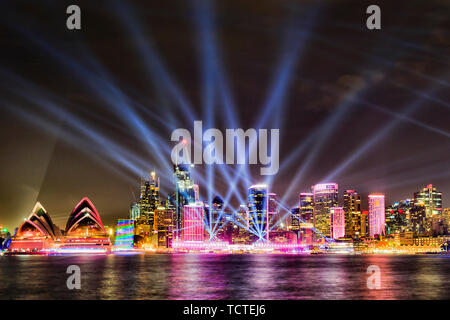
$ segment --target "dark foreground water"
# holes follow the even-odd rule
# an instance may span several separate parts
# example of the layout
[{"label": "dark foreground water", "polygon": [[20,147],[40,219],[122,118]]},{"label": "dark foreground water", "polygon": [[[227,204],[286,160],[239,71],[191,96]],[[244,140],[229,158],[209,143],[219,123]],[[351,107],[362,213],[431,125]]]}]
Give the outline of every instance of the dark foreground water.
[{"label": "dark foreground water", "polygon": [[[414,256],[368,255],[360,256],[326,255],[301,256],[297,255],[209,255],[156,254],[146,255],[120,256],[116,255],[100,256],[0,256],[0,299],[7,299],[450,299],[450,256]],[[81,290],[67,290],[66,281],[69,276],[66,272],[67,267],[73,264],[80,266],[81,272]],[[377,265],[381,270],[381,290],[371,290],[367,288],[367,269],[368,265]]]}]

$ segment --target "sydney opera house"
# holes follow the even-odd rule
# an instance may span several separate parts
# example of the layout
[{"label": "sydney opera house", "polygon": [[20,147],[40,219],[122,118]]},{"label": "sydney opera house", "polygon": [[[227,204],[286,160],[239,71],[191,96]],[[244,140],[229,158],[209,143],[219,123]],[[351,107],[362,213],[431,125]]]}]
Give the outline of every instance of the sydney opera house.
[{"label": "sydney opera house", "polygon": [[102,223],[99,213],[89,199],[85,197],[76,205],[69,217],[64,230],[62,230],[54,224],[50,216],[41,204],[37,202],[30,216],[22,223],[13,237],[10,245],[7,252],[11,254],[32,253],[68,253],[72,252],[101,253],[109,252],[111,247],[111,243],[108,235]]}]

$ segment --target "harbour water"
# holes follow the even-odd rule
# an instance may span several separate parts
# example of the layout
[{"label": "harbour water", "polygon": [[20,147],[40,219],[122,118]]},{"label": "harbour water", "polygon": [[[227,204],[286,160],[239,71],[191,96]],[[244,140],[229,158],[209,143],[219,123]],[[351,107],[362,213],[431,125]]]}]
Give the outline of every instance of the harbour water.
[{"label": "harbour water", "polygon": [[[223,299],[450,299],[450,256],[436,255],[316,255],[249,254],[148,254],[142,255],[54,256],[0,256],[0,299]],[[81,290],[69,290],[66,284],[67,278],[71,275],[66,272],[68,265],[79,265],[81,272]],[[381,289],[367,289],[367,268],[371,265],[377,265],[381,271]]]}]

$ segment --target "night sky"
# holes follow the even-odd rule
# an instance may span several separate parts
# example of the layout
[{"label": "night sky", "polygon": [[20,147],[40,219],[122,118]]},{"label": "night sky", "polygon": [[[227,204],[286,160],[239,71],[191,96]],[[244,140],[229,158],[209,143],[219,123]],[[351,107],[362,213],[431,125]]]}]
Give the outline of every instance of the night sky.
[{"label": "night sky", "polygon": [[[340,191],[355,187],[365,198],[370,191],[386,193],[386,203],[412,197],[414,192],[432,182],[443,193],[444,207],[450,206],[450,127],[450,46],[449,1],[376,1],[382,12],[382,29],[371,31],[366,28],[366,8],[372,1],[191,1],[15,1],[4,1],[1,9],[0,92],[0,142],[0,223],[12,229],[28,216],[36,200],[43,204],[57,225],[64,226],[70,212],[83,196],[88,196],[98,209],[106,225],[127,216],[130,203],[138,197],[139,178],[155,168],[161,177],[163,196],[174,189],[170,168],[171,131],[176,128],[193,129],[193,120],[203,120],[205,128],[256,128],[258,119],[266,112],[268,116],[259,128],[280,128],[280,171],[274,178],[271,189],[290,206],[296,204],[298,193],[310,190],[311,185],[328,180],[339,184]],[[206,165],[195,167],[194,180],[199,183],[202,197],[208,198],[207,185],[213,194],[226,195],[232,181],[219,173],[224,169],[232,175],[237,167],[215,166],[214,185],[208,184]],[[66,29],[66,6],[78,4],[82,12],[82,29],[78,31]],[[250,166],[252,183],[264,182],[267,177],[259,175],[259,165]],[[238,189],[243,199],[249,184],[239,179]],[[234,195],[229,204],[236,207],[240,200]]]}]

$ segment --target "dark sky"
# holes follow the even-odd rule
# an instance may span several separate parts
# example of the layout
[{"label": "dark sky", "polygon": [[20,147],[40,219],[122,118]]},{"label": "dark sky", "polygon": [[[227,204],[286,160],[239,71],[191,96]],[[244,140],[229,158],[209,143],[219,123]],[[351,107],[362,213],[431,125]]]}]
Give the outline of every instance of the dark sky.
[{"label": "dark sky", "polygon": [[[237,127],[252,128],[266,109],[269,116],[261,128],[281,128],[280,161],[281,167],[293,152],[299,152],[275,177],[271,189],[282,198],[287,189],[286,204],[295,205],[298,193],[327,178],[339,183],[340,189],[355,188],[365,196],[371,192],[385,192],[388,203],[409,197],[428,183],[433,183],[444,195],[444,206],[449,206],[450,96],[450,43],[448,14],[450,5],[449,1],[376,1],[382,11],[382,30],[371,31],[366,28],[366,7],[373,2],[356,1],[172,1],[92,1],[5,1],[1,11],[0,110],[1,171],[0,176],[0,223],[15,228],[30,212],[36,200],[41,201],[57,224],[63,226],[71,210],[84,195],[95,203],[106,225],[128,214],[128,207],[137,195],[140,176],[154,168],[160,173],[165,194],[173,189],[169,159],[171,127],[192,129],[192,119],[205,121],[212,113],[212,128],[233,128],[227,119],[228,102],[233,102]],[[69,32],[66,27],[66,6],[77,3],[82,9],[82,30]],[[220,176],[218,165],[213,190],[224,196],[231,180]],[[251,166],[252,182],[257,183],[265,179],[259,175],[259,166]],[[196,166],[196,177],[205,176],[205,166]],[[197,178],[204,198],[208,186]],[[246,185],[241,181],[239,188],[244,199]],[[234,196],[231,201],[235,207],[239,200]]]}]

